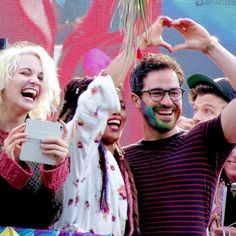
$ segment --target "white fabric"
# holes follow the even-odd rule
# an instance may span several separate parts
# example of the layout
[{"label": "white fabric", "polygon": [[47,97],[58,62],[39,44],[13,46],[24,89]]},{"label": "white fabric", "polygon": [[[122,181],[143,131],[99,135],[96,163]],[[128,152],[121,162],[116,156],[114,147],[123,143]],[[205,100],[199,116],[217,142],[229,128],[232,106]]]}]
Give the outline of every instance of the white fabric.
[{"label": "white fabric", "polygon": [[61,217],[54,227],[55,229],[62,228],[72,230],[76,230],[80,232],[93,232],[99,234],[111,234],[116,236],[120,236],[124,235],[125,225],[127,218],[127,201],[124,182],[116,161],[112,154],[107,150],[108,189],[108,198],[109,212],[102,212],[99,207],[99,203],[102,186],[102,177],[99,163],[98,142],[102,135],[105,129],[108,117],[113,113],[119,111],[120,104],[111,76],[98,76],[89,85],[88,89],[79,97],[76,113],[72,121],[68,123],[71,166],[71,170],[64,187],[64,205]]}]

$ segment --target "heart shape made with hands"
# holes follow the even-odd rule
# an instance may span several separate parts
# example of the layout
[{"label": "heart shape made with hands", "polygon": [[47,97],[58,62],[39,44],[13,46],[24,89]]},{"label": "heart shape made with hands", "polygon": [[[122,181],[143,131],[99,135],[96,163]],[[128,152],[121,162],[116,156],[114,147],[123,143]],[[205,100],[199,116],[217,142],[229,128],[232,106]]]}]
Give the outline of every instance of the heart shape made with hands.
[{"label": "heart shape made with hands", "polygon": [[[212,38],[206,29],[202,26],[196,22],[191,19],[187,18],[181,18],[174,20],[169,17],[165,16],[161,16],[157,18],[157,19],[150,28],[147,36],[143,35],[143,36],[149,46],[161,46],[167,48],[171,52],[173,52],[184,49],[199,50],[203,51],[212,43]],[[173,46],[162,38],[162,35],[164,27],[173,28],[180,33],[184,40],[184,42]]]}]

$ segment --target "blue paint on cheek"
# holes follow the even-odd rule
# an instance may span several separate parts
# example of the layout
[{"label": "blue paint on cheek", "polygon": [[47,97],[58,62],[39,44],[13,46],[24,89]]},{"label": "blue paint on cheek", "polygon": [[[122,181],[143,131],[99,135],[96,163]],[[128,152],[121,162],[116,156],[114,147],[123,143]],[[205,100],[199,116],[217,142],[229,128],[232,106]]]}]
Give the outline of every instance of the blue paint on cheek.
[{"label": "blue paint on cheek", "polygon": [[156,126],[156,123],[157,121],[152,109],[149,107],[147,107],[146,110],[147,119],[154,125]]},{"label": "blue paint on cheek", "polygon": [[141,103],[141,109],[144,116],[147,122],[152,126],[156,127],[158,125],[157,122],[158,122],[153,111],[155,109],[153,109],[149,106],[147,106],[142,100]]},{"label": "blue paint on cheek", "polygon": [[[155,115],[155,112],[161,108],[164,107],[160,104],[156,105],[153,107],[147,106],[142,100],[141,102],[141,107],[143,115],[144,115],[145,119],[149,125],[153,127],[155,130],[160,131],[165,131],[170,129],[173,128],[173,127],[176,122],[176,117],[171,121],[170,122],[166,122],[158,119]],[[172,109],[175,110],[175,109],[176,108]]]}]

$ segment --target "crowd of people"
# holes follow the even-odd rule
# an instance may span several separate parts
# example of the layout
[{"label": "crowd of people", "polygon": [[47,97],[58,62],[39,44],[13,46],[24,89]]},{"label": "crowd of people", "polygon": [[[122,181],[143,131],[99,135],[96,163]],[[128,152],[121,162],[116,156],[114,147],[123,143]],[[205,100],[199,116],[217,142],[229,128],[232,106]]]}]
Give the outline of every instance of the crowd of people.
[{"label": "crowd of people", "polygon": [[[73,77],[65,88],[63,101],[60,101],[60,89],[55,61],[43,47],[29,42],[18,42],[1,51],[0,56],[0,125],[0,210],[0,225],[31,228],[61,229],[97,235],[175,235],[188,236],[220,235],[226,232],[234,233],[234,225],[236,217],[227,210],[235,205],[231,185],[236,179],[235,166],[236,121],[234,117],[236,104],[236,58],[208,33],[204,27],[189,18],[174,19],[160,15],[150,28],[149,35],[141,33],[139,51],[149,47],[164,47],[173,53],[182,49],[197,50],[207,56],[222,70],[226,77],[216,81],[204,75],[193,75],[187,80],[190,90],[190,101],[193,107],[194,116],[191,120],[182,117],[182,98],[184,91],[183,86],[185,82],[184,73],[180,65],[173,57],[162,54],[147,53],[141,57],[133,67],[130,77],[131,101],[142,117],[143,135],[142,140],[122,148],[119,142],[126,119],[125,104],[122,92],[125,72],[121,73],[124,67],[128,69],[136,59],[136,48],[131,52],[128,59],[123,51],[113,60],[106,69],[92,78]],[[60,122],[64,130],[61,138],[47,137],[41,141],[42,152],[56,160],[56,166],[23,161],[19,159],[22,143],[26,142],[25,122],[27,118]],[[180,33],[184,40],[180,45],[172,46],[163,40],[162,34],[164,27],[171,27]],[[222,200],[222,194],[226,185],[227,197]],[[224,209],[222,201],[227,202]]]}]

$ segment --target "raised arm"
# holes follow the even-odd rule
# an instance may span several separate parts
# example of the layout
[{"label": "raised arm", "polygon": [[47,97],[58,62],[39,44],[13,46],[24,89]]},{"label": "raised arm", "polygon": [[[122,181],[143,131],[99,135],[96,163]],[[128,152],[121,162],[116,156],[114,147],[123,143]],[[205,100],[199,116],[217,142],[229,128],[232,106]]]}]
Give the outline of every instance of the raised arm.
[{"label": "raised arm", "polygon": [[[172,51],[172,49],[171,45],[165,42],[162,38],[162,32],[164,27],[170,27],[172,23],[173,20],[171,18],[164,16],[159,16],[149,29],[149,33],[148,38],[144,32],[140,37],[140,42],[139,49],[142,50],[146,49],[149,46],[162,46],[166,48],[170,51]],[[127,60],[126,55],[124,51],[121,52],[118,56],[114,58],[110,64],[106,69],[106,71],[110,74],[113,79],[114,83],[116,87],[120,87],[122,84],[126,74],[130,67],[135,61],[136,55],[136,48],[133,48],[128,59]],[[126,68],[125,71],[124,70],[123,72],[124,68]]]},{"label": "raised arm", "polygon": [[228,141],[228,142],[236,144],[236,118],[235,120],[236,114],[236,99],[234,99],[228,104],[222,112],[221,119],[222,126],[225,137]]},{"label": "raised arm", "polygon": [[192,20],[187,18],[182,18],[174,21],[172,25],[177,31],[181,34],[185,41],[183,44],[176,45],[173,49],[173,51],[184,49],[188,49],[197,50],[201,51],[207,55],[215,64],[219,66],[222,71],[224,72],[225,76],[229,78],[232,85],[236,90],[236,57],[226,49],[219,43],[215,37],[211,36],[205,28],[199,24]]},{"label": "raised arm", "polygon": [[[215,64],[219,66],[224,73],[229,79],[235,90],[236,88],[236,57],[224,48],[215,38],[211,36],[205,28],[191,19],[184,18],[175,20],[172,25],[184,38],[185,42],[174,47],[173,51],[184,49],[188,49],[197,50],[201,51],[207,55]],[[225,137],[230,143],[236,143],[236,118],[236,101],[235,99],[229,103],[223,111],[221,119],[222,126]]]}]

